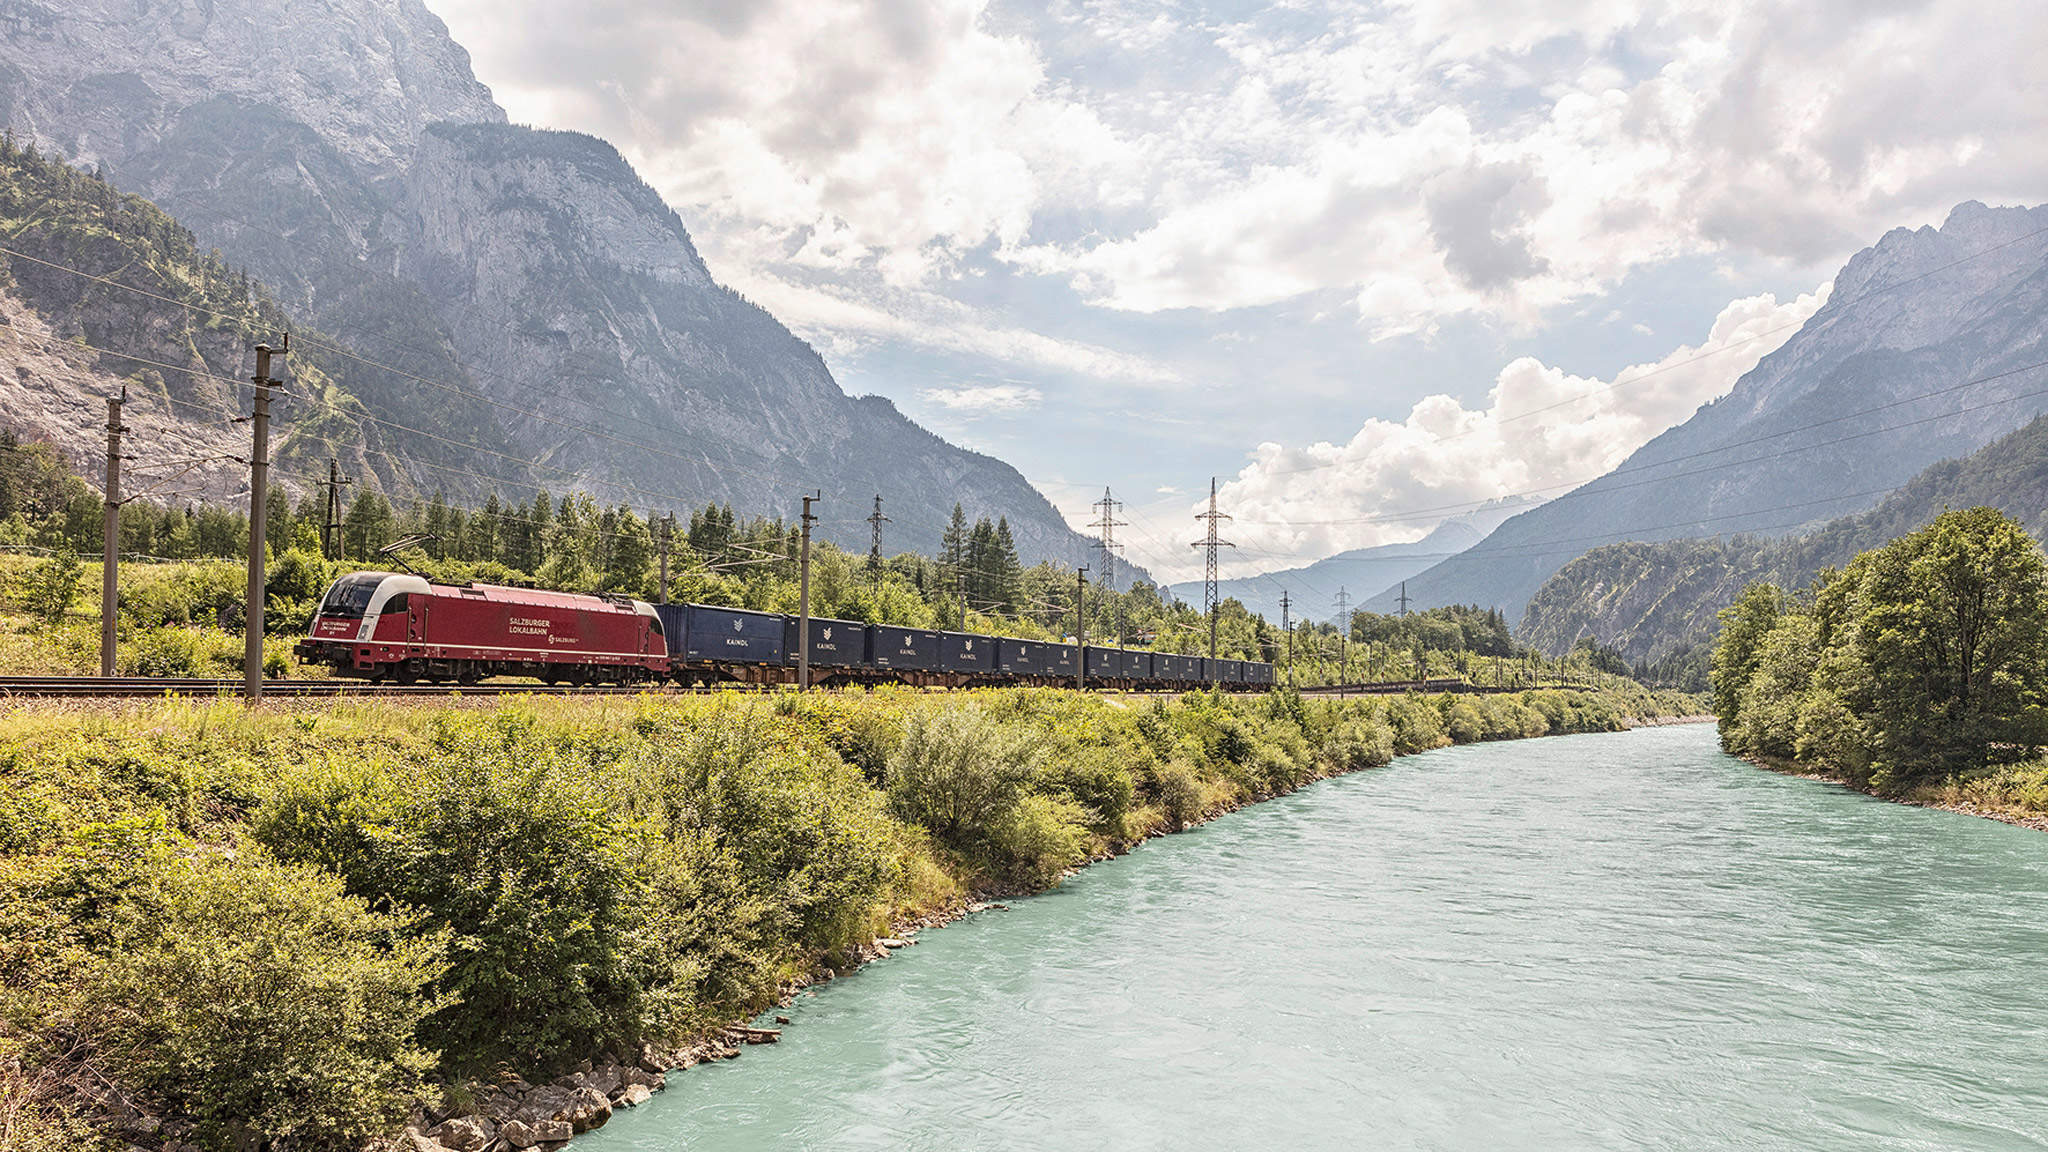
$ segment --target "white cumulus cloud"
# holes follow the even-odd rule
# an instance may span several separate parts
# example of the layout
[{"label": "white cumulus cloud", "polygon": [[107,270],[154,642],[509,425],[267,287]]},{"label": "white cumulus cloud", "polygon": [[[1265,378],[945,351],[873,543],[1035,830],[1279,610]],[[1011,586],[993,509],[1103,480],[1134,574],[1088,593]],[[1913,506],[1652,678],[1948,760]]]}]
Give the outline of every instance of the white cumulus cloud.
[{"label": "white cumulus cloud", "polygon": [[[1418,539],[1441,520],[1506,496],[1554,497],[1614,468],[1641,445],[1731,389],[1737,379],[1783,343],[1827,300],[1828,284],[1783,303],[1768,294],[1733,301],[1720,312],[1703,342],[1677,348],[1657,361],[1627,367],[1608,380],[1578,376],[1526,356],[1501,368],[1483,406],[1471,410],[1449,395],[1431,395],[1416,402],[1403,420],[1368,419],[1348,440],[1295,446],[1261,443],[1248,464],[1219,488],[1219,506],[1235,517],[1230,529],[1240,550],[1239,571],[1272,568],[1276,557],[1309,559],[1355,548]],[[1178,580],[1198,566],[1163,553],[1157,560]],[[1164,513],[1154,534],[1167,535],[1192,508]]]}]

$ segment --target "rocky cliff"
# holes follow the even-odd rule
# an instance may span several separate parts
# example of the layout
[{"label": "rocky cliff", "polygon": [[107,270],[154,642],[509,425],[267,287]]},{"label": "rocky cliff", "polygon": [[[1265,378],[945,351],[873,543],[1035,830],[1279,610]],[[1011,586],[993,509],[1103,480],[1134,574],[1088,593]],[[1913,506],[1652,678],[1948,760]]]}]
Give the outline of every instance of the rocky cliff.
[{"label": "rocky cliff", "polygon": [[[1829,303],[1720,399],[1646,445],[1612,473],[1548,504],[1509,520],[1479,545],[1408,581],[1408,591],[1421,605],[1479,602],[1518,612],[1548,576],[1589,548],[1627,540],[1657,540],[1744,531],[1779,535],[1865,508],[1933,462],[1968,454],[2048,408],[2048,295],[2048,208],[1994,208],[1970,202],[1956,208],[1940,229],[1896,230],[1851,260],[1838,275]],[[1391,589],[1367,603],[1377,611],[1391,606]]]},{"label": "rocky cliff", "polygon": [[1008,515],[1024,559],[1085,557],[1087,545],[1013,468],[932,437],[881,400],[845,396],[818,355],[770,316],[715,283],[679,218],[608,144],[582,135],[509,126],[440,21],[417,0],[0,0],[0,114],[13,133],[105,171],[122,189],[146,195],[272,287],[292,313],[332,334],[353,365],[349,389],[376,416],[409,486],[475,498],[492,489],[513,500],[573,487],[654,509],[721,500],[751,511],[791,513],[806,489],[826,494],[824,535],[864,550],[871,497],[885,496],[893,547],[932,550],[956,500],[972,515]]}]

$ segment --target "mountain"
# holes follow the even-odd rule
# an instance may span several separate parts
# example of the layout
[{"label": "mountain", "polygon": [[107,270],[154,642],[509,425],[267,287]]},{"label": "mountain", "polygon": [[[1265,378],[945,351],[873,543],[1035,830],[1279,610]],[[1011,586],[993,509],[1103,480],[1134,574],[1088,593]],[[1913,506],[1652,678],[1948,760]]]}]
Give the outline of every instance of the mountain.
[{"label": "mountain", "polygon": [[[1283,591],[1290,594],[1293,619],[1335,619],[1335,597],[1340,590],[1359,598],[1369,591],[1394,586],[1442,561],[1477,544],[1508,518],[1538,502],[1532,498],[1516,497],[1493,501],[1474,511],[1443,521],[1420,540],[1346,551],[1302,567],[1275,571],[1257,576],[1219,581],[1219,596],[1236,599],[1252,612],[1276,623],[1280,618],[1280,597]],[[1170,593],[1185,602],[1200,605],[1203,600],[1203,582],[1193,581],[1171,586]]]},{"label": "mountain", "polygon": [[1533,597],[1517,632],[1526,643],[1558,655],[1589,634],[1619,649],[1630,661],[1655,661],[1685,647],[1711,641],[1718,613],[1752,582],[1767,581],[1786,587],[1804,587],[1822,567],[1845,565],[1854,556],[1926,525],[1944,511],[1983,505],[1998,508],[2018,519],[2037,540],[2048,541],[2048,419],[2038,419],[1967,457],[1935,463],[1869,511],[1830,522],[1811,532],[1777,539],[1752,535],[1606,545],[1576,558],[1550,577]]},{"label": "mountain", "polygon": [[[1955,208],[1940,228],[1897,229],[1849,261],[1836,278],[1829,301],[1794,336],[1741,378],[1730,393],[1645,445],[1613,472],[1503,524],[1482,543],[1408,581],[1408,594],[1422,606],[1470,602],[1519,610],[1551,574],[1591,547],[1625,540],[1662,541],[1710,532],[1778,535],[1870,507],[1885,493],[1936,461],[1969,454],[2048,408],[2048,207],[1992,209],[1972,201]],[[1391,588],[1367,602],[1376,611],[1392,607]]]},{"label": "mountain", "polygon": [[822,536],[865,551],[872,496],[884,495],[892,549],[933,550],[956,500],[972,515],[1007,515],[1023,558],[1081,560],[1089,546],[1013,468],[930,435],[881,398],[846,396],[818,355],[771,316],[715,282],[679,217],[609,144],[584,135],[511,126],[439,19],[415,0],[0,0],[0,120],[14,133],[147,197],[272,289],[290,313],[332,335],[328,353],[355,364],[351,387],[380,443],[371,472],[388,489],[516,498],[580,487],[601,498],[661,509],[721,500],[750,511],[792,513],[804,491],[822,491]]}]

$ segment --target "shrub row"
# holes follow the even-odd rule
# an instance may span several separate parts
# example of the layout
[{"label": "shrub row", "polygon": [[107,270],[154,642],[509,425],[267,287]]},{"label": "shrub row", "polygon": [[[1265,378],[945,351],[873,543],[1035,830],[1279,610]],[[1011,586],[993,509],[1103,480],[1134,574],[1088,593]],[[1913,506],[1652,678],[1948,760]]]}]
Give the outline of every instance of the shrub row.
[{"label": "shrub row", "polygon": [[958,905],[972,891],[1029,891],[1055,884],[1065,870],[1130,842],[1326,776],[1451,742],[1618,728],[1624,716],[1688,711],[1687,701],[1573,693],[1310,702],[1292,695],[1147,703],[1036,689],[935,697],[910,693],[518,703],[478,710],[343,703],[248,715],[233,706],[153,705],[115,713],[20,713],[0,724],[0,1097],[31,1097],[16,1128],[20,1148],[89,1147],[95,1136],[67,1126],[49,1077],[86,1059],[125,1091],[186,1114],[206,1147],[344,1148],[395,1124],[436,1079],[514,1071],[537,1076],[599,1051],[683,1037],[769,1004],[783,983],[870,941],[900,915]]}]

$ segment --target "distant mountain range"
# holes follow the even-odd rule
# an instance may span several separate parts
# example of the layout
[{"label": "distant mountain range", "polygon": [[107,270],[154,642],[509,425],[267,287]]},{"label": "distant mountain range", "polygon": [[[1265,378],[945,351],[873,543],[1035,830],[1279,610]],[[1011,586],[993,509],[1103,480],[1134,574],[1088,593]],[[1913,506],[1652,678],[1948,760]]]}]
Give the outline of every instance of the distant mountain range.
[{"label": "distant mountain range", "polygon": [[1999,508],[2024,523],[2037,540],[2048,541],[2048,419],[2038,419],[1963,459],[1937,462],[1868,512],[1834,520],[1810,532],[1778,539],[1752,535],[1606,545],[1574,559],[1543,584],[1530,603],[1517,634],[1527,642],[1557,655],[1588,634],[1617,648],[1632,661],[1657,660],[1687,646],[1711,642],[1718,612],[1752,582],[1767,581],[1789,588],[1805,587],[1820,568],[1844,565],[1857,554],[1924,526],[1944,511],[1983,505]]},{"label": "distant mountain range", "polygon": [[[1549,576],[1591,548],[1627,540],[1654,541],[1726,533],[1781,535],[1865,509],[1936,461],[1968,454],[2048,409],[2048,208],[1989,208],[1973,201],[1955,208],[1941,228],[1897,229],[1850,260],[1836,278],[1830,300],[1794,336],[1741,378],[1730,393],[1645,445],[1612,473],[1502,524],[1485,541],[1407,580],[1416,606],[1464,603],[1497,606],[1517,616]],[[1390,610],[1395,589],[1385,588],[1366,603],[1373,610]]]},{"label": "distant mountain range", "polygon": [[[1346,551],[1302,567],[1276,571],[1252,577],[1219,581],[1219,596],[1237,600],[1249,610],[1277,623],[1280,619],[1280,599],[1284,590],[1289,596],[1294,620],[1334,620],[1337,615],[1335,596],[1344,590],[1359,608],[1372,592],[1385,588],[1398,592],[1398,583],[1476,545],[1508,518],[1541,502],[1533,498],[1517,497],[1493,502],[1442,522],[1421,540]],[[1169,592],[1185,602],[1200,606],[1204,594],[1201,580],[1172,585]]]},{"label": "distant mountain range", "polygon": [[[1089,546],[1013,468],[930,435],[883,399],[847,397],[819,356],[770,315],[715,282],[680,219],[608,144],[584,135],[511,126],[441,21],[418,0],[7,0],[0,14],[0,120],[17,138],[104,172],[120,190],[146,196],[273,290],[290,314],[330,335],[356,364],[349,386],[378,430],[366,478],[400,495],[441,490],[465,500],[493,490],[514,501],[574,487],[650,509],[725,500],[743,511],[792,513],[802,492],[823,490],[825,537],[865,551],[873,495],[885,496],[890,549],[934,550],[956,500],[973,517],[1007,515],[1022,558],[1085,561]],[[63,373],[47,372],[40,403],[76,407]],[[112,301],[101,328],[120,339]],[[91,451],[86,427],[73,452]]]}]

